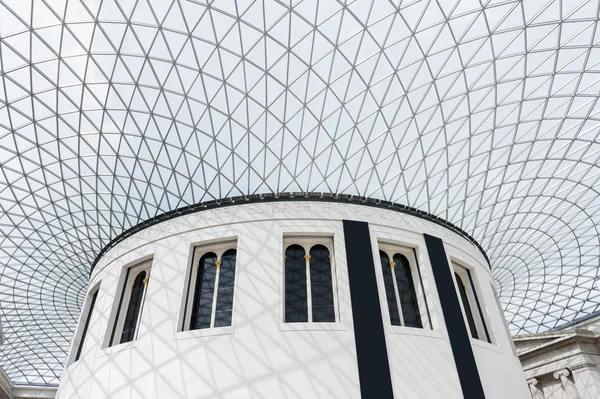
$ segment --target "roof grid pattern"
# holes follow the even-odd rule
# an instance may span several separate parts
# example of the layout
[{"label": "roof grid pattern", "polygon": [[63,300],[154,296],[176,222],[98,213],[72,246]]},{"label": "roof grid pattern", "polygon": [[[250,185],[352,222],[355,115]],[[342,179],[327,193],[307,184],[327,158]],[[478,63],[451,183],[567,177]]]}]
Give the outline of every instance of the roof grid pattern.
[{"label": "roof grid pattern", "polygon": [[502,304],[514,333],[543,331],[599,309],[598,287],[600,203],[599,192],[600,58],[599,1],[480,0],[438,1],[241,0],[233,2],[122,0],[0,0],[0,316],[6,340],[0,351],[0,362],[14,383],[56,384],[83,301],[90,265],[105,244],[138,223],[174,209],[214,199],[270,192],[327,192],[363,196],[404,204],[450,221],[478,240],[489,256]]}]

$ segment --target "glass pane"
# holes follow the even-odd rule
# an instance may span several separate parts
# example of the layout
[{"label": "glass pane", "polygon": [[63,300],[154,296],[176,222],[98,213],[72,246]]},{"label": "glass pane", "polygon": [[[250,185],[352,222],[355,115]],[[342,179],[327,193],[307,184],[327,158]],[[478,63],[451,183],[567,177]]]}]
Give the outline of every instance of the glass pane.
[{"label": "glass pane", "polygon": [[205,328],[209,328],[211,319],[215,279],[216,277],[216,265],[217,255],[211,252],[204,254],[200,260],[198,268],[194,293],[194,299],[190,324],[190,330]]},{"label": "glass pane", "polygon": [[[141,308],[144,289],[144,281],[146,277],[146,272],[142,271],[135,278],[131,292],[130,299],[121,337],[120,343],[131,342],[134,338],[138,319]],[[123,288],[127,290],[127,287]]]},{"label": "glass pane", "polygon": [[235,276],[236,254],[236,249],[230,249],[222,255],[220,272],[219,277],[219,285],[217,295],[216,313],[215,322],[215,327],[231,325]]},{"label": "glass pane", "polygon": [[329,251],[324,245],[314,245],[310,251],[310,268],[311,288],[312,310],[312,322],[335,322],[335,317],[333,297],[331,263],[329,257]]},{"label": "glass pane", "polygon": [[308,317],[306,274],[305,251],[300,245],[291,245],[286,249],[285,268],[285,322],[308,322]]},{"label": "glass pane", "polygon": [[335,314],[334,307],[313,307],[313,322],[335,322]]},{"label": "glass pane", "polygon": [[216,311],[215,314],[215,327],[227,326],[231,326],[232,311],[231,313],[230,309],[229,311]]},{"label": "glass pane", "polygon": [[465,286],[460,276],[455,272],[456,281],[463,305],[466,315],[468,324],[473,338],[479,339],[478,333],[476,328],[475,323],[470,305],[468,299],[466,291]]},{"label": "glass pane", "polygon": [[401,254],[394,255],[396,281],[397,284],[400,302],[404,319],[404,325],[408,327],[413,327],[422,328],[422,323],[419,310],[413,278],[408,259]]},{"label": "glass pane", "polygon": [[486,337],[486,341],[491,344],[491,340],[488,329],[485,323],[485,320],[479,299],[478,298],[470,271],[468,269],[466,270],[467,274],[470,288],[473,295],[478,312],[479,320],[482,326]]},{"label": "glass pane", "polygon": [[379,251],[381,263],[387,302],[390,316],[390,320],[392,325],[401,325],[399,313],[394,289],[394,285],[392,275],[389,258],[387,254],[383,251]]}]

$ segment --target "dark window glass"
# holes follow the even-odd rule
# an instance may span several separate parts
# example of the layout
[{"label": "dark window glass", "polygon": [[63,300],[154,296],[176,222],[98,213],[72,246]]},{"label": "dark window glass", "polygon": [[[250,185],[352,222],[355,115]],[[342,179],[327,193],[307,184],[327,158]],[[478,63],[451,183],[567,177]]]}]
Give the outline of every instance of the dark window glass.
[{"label": "dark window glass", "polygon": [[285,322],[308,322],[307,292],[306,271],[305,250],[299,245],[290,245],[285,252]]},{"label": "dark window glass", "polygon": [[76,354],[75,361],[79,360],[84,343],[92,314],[97,296],[98,294],[98,290],[96,290],[91,299],[89,310],[86,319],[80,340],[79,346]]},{"label": "dark window glass", "polygon": [[212,310],[214,289],[216,274],[217,255],[211,252],[204,254],[200,260],[197,272],[190,326],[190,330],[205,328],[210,328]]},{"label": "dark window glass", "polygon": [[460,276],[456,272],[455,275],[458,290],[459,290],[464,310],[466,314],[468,324],[473,338],[479,339],[474,319],[470,305],[468,299],[465,286]]},{"label": "dark window glass", "polygon": [[390,320],[392,325],[401,325],[400,320],[396,297],[394,287],[393,278],[391,269],[390,262],[388,255],[384,251],[379,251],[382,268],[385,289],[387,302],[390,316]]},{"label": "dark window glass", "polygon": [[125,343],[133,340],[136,332],[137,323],[142,306],[142,302],[144,290],[144,281],[146,277],[146,272],[142,270],[136,277],[131,290],[131,294],[121,337],[120,343]]},{"label": "dark window glass", "polygon": [[219,276],[215,320],[215,327],[224,326],[230,326],[232,319],[232,313],[235,275],[236,257],[236,249],[229,249],[222,255]]},{"label": "dark window glass", "polygon": [[400,304],[402,308],[402,313],[404,320],[404,325],[408,327],[413,327],[422,328],[422,323],[419,310],[413,278],[408,259],[403,254],[395,254],[393,259],[395,263],[395,268],[394,268],[398,290]]},{"label": "dark window glass", "polygon": [[470,286],[476,303],[480,318],[487,340],[488,343],[491,343],[491,340],[488,329],[485,323],[485,318],[484,318],[482,309],[477,295],[477,291],[475,289],[472,277],[470,272],[467,268],[466,270],[469,280]]},{"label": "dark window glass", "polygon": [[329,250],[324,245],[315,245],[310,250],[310,275],[311,289],[312,311],[312,322],[335,322],[335,316],[333,296],[331,265]]}]

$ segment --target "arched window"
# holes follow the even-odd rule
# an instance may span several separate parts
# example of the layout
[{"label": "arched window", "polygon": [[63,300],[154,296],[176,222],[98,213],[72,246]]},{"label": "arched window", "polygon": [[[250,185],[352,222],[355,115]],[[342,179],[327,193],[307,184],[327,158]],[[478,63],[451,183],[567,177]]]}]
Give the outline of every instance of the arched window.
[{"label": "arched window", "polygon": [[385,252],[380,250],[379,252],[380,256],[381,263],[387,302],[389,311],[391,324],[397,326],[401,325],[400,316],[398,309],[398,303],[395,291],[394,279],[392,273],[392,269],[390,263],[389,256]]},{"label": "arched window", "polygon": [[318,244],[310,248],[310,282],[312,313],[312,322],[334,322],[335,318],[331,266],[331,259],[329,251],[324,245]]},{"label": "arched window", "polygon": [[144,302],[149,279],[151,274],[152,260],[139,263],[124,270],[121,279],[123,285],[115,316],[110,339],[105,343],[109,346],[128,342],[132,341],[136,338],[143,310]]},{"label": "arched window", "polygon": [[294,244],[287,247],[285,253],[285,322],[308,322],[307,285],[307,279],[305,251],[303,247],[296,244]]},{"label": "arched window", "polygon": [[467,319],[467,320],[472,337],[479,340],[479,337],[475,322],[471,308],[468,298],[465,286],[461,278],[458,273],[455,273],[456,282],[458,290],[460,294],[461,300]]},{"label": "arched window", "polygon": [[[400,253],[396,253],[393,247],[384,247],[379,253],[381,264],[386,297],[390,318],[391,325],[421,328],[423,327],[417,296],[411,264],[407,257]],[[392,258],[388,253],[393,254]]]},{"label": "arched window", "polygon": [[85,321],[83,330],[80,338],[78,347],[74,361],[78,361],[80,357],[83,347],[89,326],[97,297],[98,296],[99,288],[96,289],[92,296],[90,301],[86,319]]},{"label": "arched window", "polygon": [[195,247],[192,258],[192,266],[189,272],[188,288],[181,323],[181,330],[193,330],[232,326],[233,316],[235,279],[237,255],[236,242],[228,241],[221,243],[217,243]]},{"label": "arched window", "polygon": [[395,277],[396,279],[400,303],[405,326],[421,328],[423,327],[419,310],[412,272],[412,269],[407,258],[401,254],[395,254],[393,258],[395,263],[394,270]]},{"label": "arched window", "polygon": [[134,339],[137,328],[138,319],[142,308],[142,302],[147,281],[145,271],[141,271],[136,277],[131,290],[131,294],[121,336],[120,344],[132,341]]},{"label": "arched window", "polygon": [[286,238],[288,244],[285,250],[285,265],[284,270],[285,292],[285,307],[284,322],[289,323],[305,322],[312,323],[327,323],[336,321],[333,278],[333,270],[330,249],[325,243],[326,239],[317,240],[309,237]]},{"label": "arched window", "polygon": [[218,290],[216,304],[215,320],[214,325],[215,327],[226,326],[230,326],[232,319],[233,300],[235,277],[236,255],[237,253],[235,249],[229,249],[222,255],[220,268],[218,276]]},{"label": "arched window", "polygon": [[203,255],[199,262],[195,284],[193,304],[192,312],[191,316],[190,329],[210,328],[211,324],[215,283],[217,271],[217,254],[210,252]]}]

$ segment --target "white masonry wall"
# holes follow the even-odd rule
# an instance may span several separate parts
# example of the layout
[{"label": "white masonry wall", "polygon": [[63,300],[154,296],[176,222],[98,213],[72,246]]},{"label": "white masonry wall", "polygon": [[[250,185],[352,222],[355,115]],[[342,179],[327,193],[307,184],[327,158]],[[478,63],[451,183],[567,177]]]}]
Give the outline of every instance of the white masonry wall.
[{"label": "white masonry wall", "polygon": [[[471,340],[476,360],[487,399],[528,398],[529,394],[520,364],[516,357],[491,285],[492,278],[484,258],[475,246],[457,234],[431,222],[397,212],[351,204],[312,202],[276,202],[227,207],[179,217],[147,229],[125,240],[105,254],[94,270],[89,287],[100,289],[80,360],[73,363],[77,345],[73,345],[57,398],[277,398],[360,398],[360,392],[342,222],[346,219],[369,222],[375,265],[379,265],[377,243],[381,240],[416,248],[433,327],[429,330],[425,309],[421,309],[425,329],[392,326],[382,310],[395,398],[463,398],[423,236],[425,232],[443,239],[449,258],[471,268],[493,343]],[[334,274],[340,319],[335,325],[306,327],[283,324],[283,236],[300,234],[332,236],[333,242]],[[237,238],[237,259],[233,319],[233,327],[224,332],[204,330],[178,332],[192,248],[198,244]],[[119,299],[118,281],[124,268],[150,257],[154,258],[137,341],[103,349],[112,327],[111,315]],[[380,303],[386,307],[382,277],[377,269]],[[87,311],[88,297],[74,341],[78,343]]]}]

